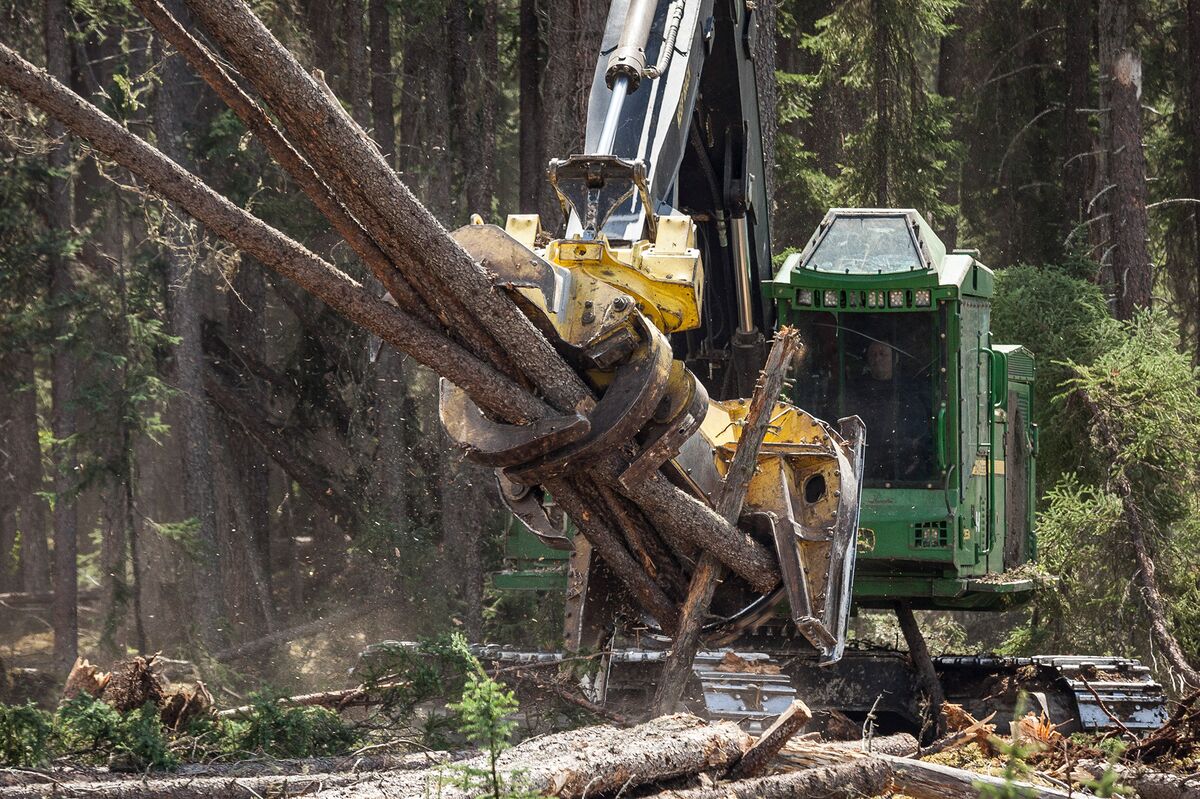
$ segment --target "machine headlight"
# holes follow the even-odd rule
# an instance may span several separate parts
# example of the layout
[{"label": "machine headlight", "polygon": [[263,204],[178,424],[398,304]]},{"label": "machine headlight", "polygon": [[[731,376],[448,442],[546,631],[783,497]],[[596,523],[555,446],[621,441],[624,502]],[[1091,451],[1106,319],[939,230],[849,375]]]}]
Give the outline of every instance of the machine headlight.
[{"label": "machine headlight", "polygon": [[918,307],[929,307],[931,304],[931,294],[930,290],[916,290],[914,293],[914,304]]},{"label": "machine headlight", "polygon": [[900,307],[904,307],[905,303],[905,292],[902,290],[892,290],[889,294],[889,306],[895,308]]},{"label": "machine headlight", "polygon": [[823,305],[826,307],[837,307],[839,304],[838,292],[833,290],[825,290],[823,296]]},{"label": "machine headlight", "polygon": [[810,289],[799,289],[797,293],[797,303],[802,306],[812,306],[814,302],[814,291]]}]

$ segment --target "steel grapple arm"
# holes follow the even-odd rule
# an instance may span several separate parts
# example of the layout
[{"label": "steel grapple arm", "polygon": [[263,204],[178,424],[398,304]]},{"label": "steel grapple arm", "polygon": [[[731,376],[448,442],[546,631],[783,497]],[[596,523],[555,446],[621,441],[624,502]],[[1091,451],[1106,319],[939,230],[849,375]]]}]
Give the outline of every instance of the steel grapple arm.
[{"label": "steel grapple arm", "polygon": [[[838,430],[783,402],[776,407],[742,517],[729,540],[715,541],[680,535],[679,525],[655,523],[676,510],[668,506],[655,513],[651,485],[668,480],[711,508],[737,446],[747,406],[744,400],[713,401],[702,383],[674,354],[663,325],[674,319],[671,297],[657,297],[652,289],[656,259],[700,272],[699,252],[689,246],[690,219],[660,218],[659,239],[641,243],[636,267],[630,250],[612,250],[605,240],[559,239],[540,249],[493,225],[469,225],[454,233],[460,244],[481,261],[599,396],[593,407],[523,425],[505,424],[490,418],[453,384],[443,380],[439,406],[446,430],[472,460],[495,468],[502,495],[515,515],[548,546],[574,549],[572,639],[578,646],[597,641],[619,618],[626,627],[662,632],[655,620],[624,598],[604,566],[581,541],[573,541],[546,485],[568,477],[601,486],[607,483],[636,502],[632,510],[616,502],[605,503],[629,553],[672,601],[683,602],[687,577],[705,550],[719,557],[732,572],[714,601],[709,640],[726,641],[770,617],[786,597],[798,629],[829,659],[840,656],[850,601],[861,465],[861,429],[855,419]],[[643,275],[640,293],[628,293],[626,280],[606,275],[605,258]],[[511,232],[522,236],[524,219],[509,220]]]}]

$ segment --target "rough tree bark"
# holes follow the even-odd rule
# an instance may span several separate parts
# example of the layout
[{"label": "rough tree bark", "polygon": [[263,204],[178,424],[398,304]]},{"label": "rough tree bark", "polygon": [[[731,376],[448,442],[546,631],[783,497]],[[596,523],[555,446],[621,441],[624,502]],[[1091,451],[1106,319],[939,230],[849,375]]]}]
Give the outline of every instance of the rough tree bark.
[{"label": "rough tree bark", "polygon": [[[265,452],[259,444],[246,436],[229,435],[227,444],[232,456],[232,468],[237,477],[231,488],[239,495],[240,507],[245,514],[246,529],[237,531],[236,536],[247,538],[248,554],[253,563],[245,563],[246,571],[260,575],[265,584],[252,586],[255,593],[264,592],[269,597],[271,593],[271,552],[270,529],[269,466]],[[240,265],[227,296],[227,317],[232,340],[237,342],[237,351],[259,361],[265,359],[266,347],[265,315],[266,311],[266,288],[261,268],[256,263],[248,262]],[[274,621],[270,606],[262,608],[261,624],[269,631]],[[258,631],[257,626],[251,624],[250,631]]]},{"label": "rough tree bark", "polygon": [[[392,261],[412,271],[412,285],[436,287],[456,300],[469,315],[457,318],[456,329],[471,315],[498,343],[516,368],[556,410],[589,409],[594,401],[588,389],[505,293],[493,290],[486,275],[461,248],[447,240],[444,229],[415,199],[373,147],[367,146],[363,135],[329,95],[313,81],[243,3],[234,0],[188,1],[193,11],[280,118],[290,139],[304,148],[305,154],[351,211],[385,249],[394,248],[399,256]],[[768,552],[695,499],[660,479],[649,481],[628,495],[645,508],[660,508],[655,521],[664,532],[705,538],[725,564],[769,590],[771,576],[778,577]],[[608,459],[603,474],[611,475],[620,468],[619,459]],[[556,498],[571,488],[557,480]]]},{"label": "rough tree bark", "polygon": [[[74,288],[70,260],[56,251],[50,258],[50,300],[54,308],[52,326],[60,341],[51,358],[53,451],[54,475],[54,601],[52,611],[54,634],[54,657],[58,667],[69,669],[76,657],[78,642],[77,575],[78,520],[77,516],[74,444],[71,440],[76,432],[74,401],[75,362],[69,346],[65,344],[70,334],[70,312],[68,307]],[[70,166],[70,151],[62,124],[52,121],[49,132],[53,142],[49,155],[48,223],[64,245],[73,225],[71,189],[66,172]],[[46,60],[49,72],[63,81],[69,79],[69,58],[65,33],[69,20],[64,0],[45,0],[44,11]]]},{"label": "rough tree bark", "polygon": [[757,89],[757,99],[760,122],[761,144],[766,173],[763,177],[766,187],[766,195],[770,204],[776,195],[775,158],[778,121],[776,63],[776,34],[777,0],[756,0],[754,14],[757,30],[753,55]]},{"label": "rough tree bark", "polygon": [[1106,141],[1108,182],[1113,188],[1108,192],[1111,229],[1111,272],[1116,295],[1116,316],[1128,321],[1138,309],[1150,307],[1153,277],[1147,243],[1148,225],[1146,206],[1146,163],[1142,143],[1141,106],[1142,68],[1140,54],[1130,43],[1131,11],[1129,0],[1103,0],[1100,5],[1100,45],[1102,80],[1107,81],[1109,122]]},{"label": "rough tree bark", "polygon": [[369,61],[364,17],[366,12],[364,0],[343,0],[342,12],[345,25],[345,38],[347,71],[348,97],[353,119],[364,130],[369,130],[371,119],[370,99],[371,85],[369,74]]},{"label": "rough tree bark", "polygon": [[547,161],[544,143],[545,120],[543,114],[541,86],[544,62],[538,0],[519,0],[519,51],[518,55],[519,87],[519,149],[520,153],[519,206],[521,213],[538,213],[541,209],[541,201],[546,181],[545,173]]},{"label": "rough tree bark", "polygon": [[895,610],[899,624],[907,645],[910,659],[926,692],[929,703],[928,715],[935,727],[935,734],[939,737],[946,733],[946,721],[943,709],[945,704],[945,694],[935,671],[929,651],[910,604],[906,601],[896,602]]},{"label": "rough tree bark", "polygon": [[[471,315],[500,344],[516,373],[528,379],[558,409],[588,408],[593,401],[588,390],[504,293],[493,291],[486,276],[413,199],[376,150],[320,84],[313,81],[241,3],[219,0],[213,3],[193,3],[195,11],[279,117],[285,129],[376,242],[392,250],[388,259],[414,272],[412,283],[451,298],[470,312],[457,317],[458,330]],[[215,232],[314,292],[361,326],[398,345],[478,397],[476,401],[510,421],[525,421],[545,415],[549,408],[490,370],[474,368],[478,362],[469,356],[449,362],[443,357],[449,344],[402,313],[363,296],[362,289],[311,254],[214,195],[189,176],[157,160],[153,152],[88,110],[41,84],[27,65],[5,55],[6,81],[42,105],[58,105],[56,112],[81,122],[127,159],[150,168],[156,178],[149,182],[169,197],[180,196],[192,202],[191,209]],[[658,478],[627,493],[651,513],[664,532],[707,542],[721,559],[768,591],[779,578],[771,556],[765,550],[703,504]],[[574,506],[584,531],[651,613],[670,619],[674,608],[613,534],[606,519],[588,509],[586,481],[576,478],[546,485],[565,506]],[[611,483],[623,466],[616,455],[599,465],[597,475]],[[411,337],[433,344],[432,351]],[[492,381],[486,391],[480,381]]]},{"label": "rough tree bark", "polygon": [[557,409],[564,410],[591,401],[581,379],[571,370],[507,295],[494,291],[486,275],[462,248],[448,243],[445,229],[415,198],[337,104],[270,33],[244,3],[233,0],[188,0],[189,7],[280,119],[288,139],[300,147],[308,159],[398,267],[407,271],[414,287],[429,285],[474,311],[477,321],[501,346],[517,367]]},{"label": "rough tree bark", "polygon": [[393,267],[385,254],[349,213],[307,161],[287,142],[263,109],[244,92],[207,49],[192,36],[158,0],[134,0],[135,5],[159,32],[186,58],[190,65],[258,138],[272,158],[289,173],[312,203],[372,271],[402,308],[427,323],[432,317],[424,302]]},{"label": "rough tree bark", "polygon": [[483,0],[478,69],[479,87],[477,93],[480,99],[479,123],[477,127],[479,142],[479,161],[475,179],[468,184],[468,208],[471,213],[478,213],[488,222],[494,221],[492,206],[496,191],[496,128],[498,116],[500,88],[499,83],[500,71],[498,47],[498,0]]},{"label": "rough tree bark", "polygon": [[368,0],[371,81],[371,105],[373,138],[388,162],[395,168],[396,162],[396,134],[392,60],[391,13],[388,0]]},{"label": "rough tree bark", "polygon": [[37,414],[36,374],[33,356],[26,352],[10,355],[4,367],[6,377],[5,402],[9,412],[7,429],[3,438],[9,443],[5,474],[0,479],[5,485],[2,491],[10,497],[14,533],[19,533],[21,542],[19,565],[20,589],[26,592],[50,591],[50,556],[46,534],[47,506],[41,494],[46,488],[39,439],[39,424]]},{"label": "rough tree bark", "polygon": [[[1187,0],[1186,16],[1188,65],[1187,72],[1188,95],[1186,111],[1190,145],[1190,156],[1188,168],[1188,183],[1192,199],[1200,199],[1200,0]],[[1197,294],[1200,297],[1200,206],[1193,205],[1191,211],[1192,218]],[[1195,359],[1200,362],[1200,324],[1196,325]]]},{"label": "rough tree bark", "polygon": [[665,791],[655,794],[655,799],[854,799],[888,794],[892,781],[892,771],[886,763],[874,758],[861,758],[846,763],[732,782],[719,783],[712,787]]},{"label": "rough tree bark", "polygon": [[[163,255],[167,264],[169,317],[172,333],[180,339],[175,347],[173,377],[178,396],[177,412],[182,423],[176,432],[182,439],[180,447],[184,472],[184,505],[187,514],[195,520],[197,542],[202,554],[198,561],[196,617],[201,642],[211,649],[218,645],[225,613],[221,584],[222,566],[218,540],[209,412],[204,393],[200,313],[203,285],[196,274],[199,264],[187,258],[188,242],[182,229],[169,229]],[[156,52],[160,66],[160,79],[154,101],[154,125],[158,150],[177,164],[186,164],[189,159],[184,139],[185,117],[194,100],[184,93],[187,82],[182,58],[170,53],[156,38]],[[170,207],[175,224],[182,224],[176,208]]]},{"label": "rough tree bark", "polygon": [[462,610],[463,631],[470,641],[480,640],[483,632],[483,591],[484,575],[482,561],[482,550],[488,504],[485,492],[495,486],[487,470],[463,461],[460,453],[447,443],[443,458],[440,492],[443,555],[446,572],[446,585],[453,587],[456,600],[454,610]]},{"label": "rough tree bark", "polygon": [[1090,79],[1092,26],[1092,0],[1069,0],[1063,5],[1064,37],[1064,69],[1066,88],[1064,115],[1063,158],[1063,180],[1065,219],[1069,225],[1084,220],[1084,212],[1090,199],[1087,195],[1089,168],[1093,158],[1089,153],[1094,149],[1085,109],[1091,105]]},{"label": "rough tree bark", "polygon": [[[960,6],[954,13],[952,21],[954,28],[940,40],[936,85],[936,90],[939,95],[952,101],[953,135],[961,141],[963,132],[962,113],[960,107],[967,81],[968,23],[971,10],[969,6]],[[962,174],[961,167],[948,170],[947,180],[940,193],[941,199],[949,205],[957,207],[960,203]],[[948,250],[958,247],[958,215],[954,214],[945,220],[943,228],[939,233]]]},{"label": "rough tree bark", "polygon": [[873,167],[875,174],[874,198],[876,207],[885,208],[890,206],[889,138],[892,134],[890,123],[890,105],[888,95],[889,77],[887,73],[887,40],[885,26],[886,11],[881,8],[881,0],[872,0],[873,33],[875,47],[872,65],[875,124],[873,145],[875,160]]}]

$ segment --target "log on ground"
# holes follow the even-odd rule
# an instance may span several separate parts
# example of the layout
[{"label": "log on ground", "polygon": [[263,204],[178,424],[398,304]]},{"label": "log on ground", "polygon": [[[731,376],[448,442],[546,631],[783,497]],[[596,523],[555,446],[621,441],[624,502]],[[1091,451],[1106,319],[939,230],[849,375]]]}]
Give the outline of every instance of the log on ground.
[{"label": "log on ground", "polygon": [[[1119,784],[1134,789],[1140,799],[1200,799],[1200,778],[1193,774],[1175,774],[1151,770],[1143,767],[1118,765],[1112,767],[1116,772]],[[1099,779],[1109,767],[1106,763],[1095,761],[1087,761],[1077,765],[1076,769],[1079,775]]]},{"label": "log on ground", "polygon": [[723,782],[711,787],[662,792],[655,795],[658,799],[845,799],[874,796],[887,793],[891,784],[891,771],[887,764],[875,758],[863,758],[836,765],[730,782]]}]

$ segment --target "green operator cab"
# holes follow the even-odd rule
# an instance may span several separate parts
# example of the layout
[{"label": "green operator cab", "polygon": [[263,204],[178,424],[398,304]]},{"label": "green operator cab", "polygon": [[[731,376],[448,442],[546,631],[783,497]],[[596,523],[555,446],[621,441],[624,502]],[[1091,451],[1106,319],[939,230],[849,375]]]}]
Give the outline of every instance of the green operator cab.
[{"label": "green operator cab", "polygon": [[1025,347],[993,344],[989,325],[994,276],[970,251],[949,252],[917,212],[910,209],[831,209],[802,252],[789,256],[764,291],[777,304],[779,323],[798,327],[807,348],[792,374],[791,402],[824,419],[858,415],[865,422],[867,446],[854,597],[860,606],[887,606],[902,598],[921,608],[999,609],[1027,597],[1033,583],[1019,577],[1019,567],[1034,556],[1033,514],[1037,431],[1031,420],[1034,358]]}]

